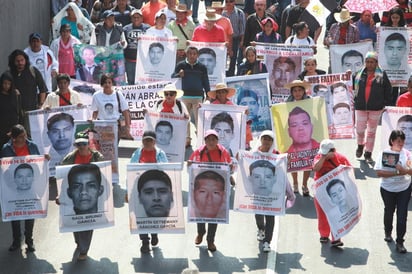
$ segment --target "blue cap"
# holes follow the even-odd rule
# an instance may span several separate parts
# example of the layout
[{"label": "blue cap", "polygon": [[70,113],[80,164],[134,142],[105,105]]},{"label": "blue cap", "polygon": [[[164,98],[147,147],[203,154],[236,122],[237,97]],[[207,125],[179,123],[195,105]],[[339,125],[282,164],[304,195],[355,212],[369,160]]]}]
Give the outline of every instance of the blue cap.
[{"label": "blue cap", "polygon": [[102,18],[105,18],[103,19],[110,17],[110,16],[114,16],[115,15],[113,11],[111,10],[107,10],[103,12]]},{"label": "blue cap", "polygon": [[31,35],[30,33],[29,40],[30,41],[34,40],[32,39],[37,39],[41,40],[41,37],[39,33],[32,33]]}]

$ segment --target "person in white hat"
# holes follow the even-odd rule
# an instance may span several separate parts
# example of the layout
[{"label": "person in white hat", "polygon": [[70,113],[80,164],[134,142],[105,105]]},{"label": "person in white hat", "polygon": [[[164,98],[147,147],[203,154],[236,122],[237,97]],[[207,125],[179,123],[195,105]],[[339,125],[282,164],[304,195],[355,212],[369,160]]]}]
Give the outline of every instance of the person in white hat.
[{"label": "person in white hat", "polygon": [[218,15],[214,9],[207,9],[204,21],[204,23],[196,27],[193,34],[192,41],[201,42],[222,42],[222,43],[226,42],[225,32],[223,28],[215,23],[220,19],[221,15]]},{"label": "person in white hat", "polygon": [[353,17],[347,9],[342,9],[341,12],[334,13],[334,17],[337,23],[332,24],[327,35],[324,40],[324,45],[328,47],[331,45],[340,44],[345,44],[356,43],[360,41],[360,37],[359,30],[354,25],[349,22]]},{"label": "person in white hat", "polygon": [[207,93],[208,97],[211,99],[210,103],[213,104],[221,104],[234,105],[234,103],[229,99],[235,95],[236,89],[234,88],[227,87],[227,85],[223,83],[218,83],[215,88],[216,89],[212,90]]},{"label": "person in white hat", "polygon": [[[189,167],[193,162],[208,162],[223,163],[228,164],[232,166],[232,160],[228,152],[222,145],[218,144],[218,140],[219,136],[215,130],[210,129],[205,132],[204,137],[205,145],[203,145],[194,151],[187,162]],[[214,243],[217,227],[217,223],[209,223],[207,231],[207,242],[208,250],[212,252],[216,251],[216,247]],[[198,245],[203,241],[203,237],[206,233],[206,223],[197,223],[197,235],[195,239],[195,244]],[[188,210],[193,211],[193,207]]]},{"label": "person in white hat", "polygon": [[159,10],[155,15],[155,24],[147,30],[145,34],[150,36],[161,37],[171,37],[174,35],[173,34],[170,29],[169,30],[166,26],[167,20],[167,16],[164,10]]},{"label": "person in white hat", "polygon": [[[331,171],[340,165],[352,166],[349,161],[343,154],[336,152],[335,144],[331,139],[326,139],[321,142],[318,154],[315,156],[314,160],[313,171],[315,172],[314,177],[315,181],[327,173]],[[320,236],[320,243],[327,243],[329,240],[330,233],[332,238],[331,247],[338,247],[343,246],[343,242],[339,239],[335,239],[331,233],[330,226],[326,216],[320,205],[316,198],[314,198],[315,209],[316,209],[318,220],[318,229]]]},{"label": "person in white hat", "polygon": [[169,84],[164,87],[164,89],[159,91],[158,95],[164,99],[157,101],[155,108],[156,112],[166,112],[171,113],[180,114],[186,117],[190,117],[187,109],[185,105],[179,100],[177,99],[183,96],[183,91],[179,89],[178,90],[174,84]]}]

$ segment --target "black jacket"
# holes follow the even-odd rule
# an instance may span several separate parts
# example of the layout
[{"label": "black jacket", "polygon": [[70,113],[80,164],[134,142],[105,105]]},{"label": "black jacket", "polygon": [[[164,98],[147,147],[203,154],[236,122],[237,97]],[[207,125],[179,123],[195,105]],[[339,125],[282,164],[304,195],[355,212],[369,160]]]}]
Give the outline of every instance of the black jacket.
[{"label": "black jacket", "polygon": [[372,82],[371,90],[368,102],[366,102],[365,97],[365,91],[367,76],[366,70],[364,70],[360,78],[359,83],[359,87],[354,99],[355,105],[355,110],[382,110],[386,106],[391,105],[392,99],[392,87],[387,75],[385,71],[383,71],[383,75],[375,77]]}]

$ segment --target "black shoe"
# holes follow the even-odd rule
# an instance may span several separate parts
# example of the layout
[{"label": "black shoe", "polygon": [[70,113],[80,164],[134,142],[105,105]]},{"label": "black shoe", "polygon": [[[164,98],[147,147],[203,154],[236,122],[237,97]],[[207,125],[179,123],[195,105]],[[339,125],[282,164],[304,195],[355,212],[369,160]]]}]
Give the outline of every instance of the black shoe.
[{"label": "black shoe", "polygon": [[396,250],[400,253],[407,253],[407,251],[403,244],[404,243],[397,243],[396,246]]},{"label": "black shoe", "polygon": [[371,156],[372,154],[371,152],[365,151],[364,155],[365,161],[369,163],[373,162],[373,160]]},{"label": "black shoe", "polygon": [[358,147],[356,151],[356,157],[359,158],[361,157],[363,153],[364,145],[358,145]]},{"label": "black shoe", "polygon": [[151,241],[151,245],[153,246],[157,246],[158,242],[159,244],[158,236],[156,235],[152,235]]},{"label": "black shoe", "polygon": [[330,240],[329,239],[328,237],[320,237],[320,243],[326,243]]},{"label": "black shoe", "polygon": [[383,239],[387,242],[392,242],[393,240],[392,235],[391,237],[391,233],[385,233],[385,238]]},{"label": "black shoe", "polygon": [[342,241],[340,240],[334,240],[336,241],[332,241],[331,244],[332,247],[340,247],[344,245]]},{"label": "black shoe", "polygon": [[32,242],[30,243],[26,243],[27,245],[27,251],[30,252],[34,252],[35,250],[34,244]]},{"label": "black shoe", "polygon": [[12,245],[10,246],[8,250],[11,251],[9,252],[15,251],[20,248],[20,243],[18,242],[13,241]]},{"label": "black shoe", "polygon": [[142,240],[142,245],[140,249],[141,253],[149,253],[150,251],[149,241],[147,240],[143,241]]}]

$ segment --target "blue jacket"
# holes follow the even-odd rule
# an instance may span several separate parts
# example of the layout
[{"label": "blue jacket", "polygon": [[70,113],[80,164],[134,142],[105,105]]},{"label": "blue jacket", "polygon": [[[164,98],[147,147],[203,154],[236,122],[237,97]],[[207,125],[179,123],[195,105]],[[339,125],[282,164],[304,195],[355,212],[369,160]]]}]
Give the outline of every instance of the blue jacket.
[{"label": "blue jacket", "polygon": [[[10,139],[3,147],[1,151],[0,152],[0,158],[8,157],[12,157],[16,156],[16,154],[12,144],[12,142]],[[28,146],[29,151],[29,155],[40,155],[40,154],[39,150],[36,144],[30,140],[28,140],[27,138],[26,143]]]},{"label": "blue jacket", "polygon": [[[156,154],[156,162],[159,163],[167,163],[168,161],[166,155],[164,151],[156,147],[155,146]],[[130,163],[139,163],[139,162],[141,155],[142,148],[137,148],[135,152],[133,154],[130,160]]]}]

